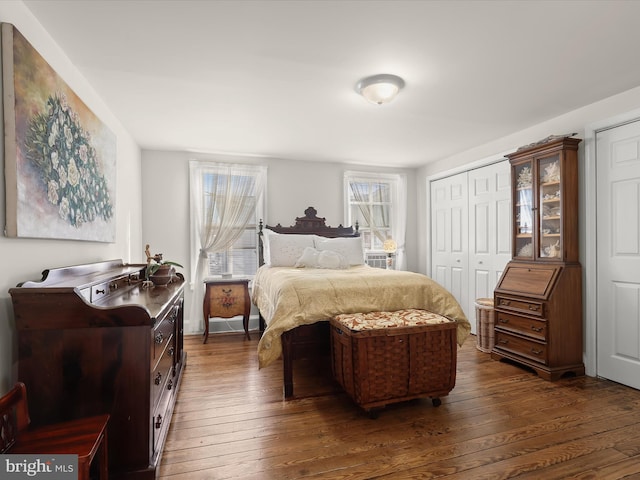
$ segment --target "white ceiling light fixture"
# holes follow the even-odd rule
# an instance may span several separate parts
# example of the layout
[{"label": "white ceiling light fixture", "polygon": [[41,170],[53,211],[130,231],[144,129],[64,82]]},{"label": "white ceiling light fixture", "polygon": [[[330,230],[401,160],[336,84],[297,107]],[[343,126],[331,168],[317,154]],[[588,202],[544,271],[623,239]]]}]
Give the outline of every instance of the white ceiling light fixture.
[{"label": "white ceiling light fixture", "polygon": [[380,74],[364,78],[357,83],[355,87],[356,92],[363,96],[369,102],[380,105],[389,102],[395,98],[400,90],[404,87],[405,83],[403,79],[398,76],[390,74]]}]

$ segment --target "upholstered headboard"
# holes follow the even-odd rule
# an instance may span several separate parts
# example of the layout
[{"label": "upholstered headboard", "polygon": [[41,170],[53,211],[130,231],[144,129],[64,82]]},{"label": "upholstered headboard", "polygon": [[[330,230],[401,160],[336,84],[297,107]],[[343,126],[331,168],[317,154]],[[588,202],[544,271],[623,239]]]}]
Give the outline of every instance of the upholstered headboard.
[{"label": "upholstered headboard", "polygon": [[305,216],[296,218],[294,225],[287,227],[283,227],[280,223],[275,226],[264,225],[260,219],[258,235],[259,237],[259,265],[264,265],[263,227],[280,234],[303,234],[323,236],[328,238],[349,237],[359,237],[359,226],[356,221],[355,228],[351,226],[347,227],[340,225],[337,227],[331,227],[326,225],[324,217],[317,217],[317,210],[313,207],[308,207],[304,212]]}]

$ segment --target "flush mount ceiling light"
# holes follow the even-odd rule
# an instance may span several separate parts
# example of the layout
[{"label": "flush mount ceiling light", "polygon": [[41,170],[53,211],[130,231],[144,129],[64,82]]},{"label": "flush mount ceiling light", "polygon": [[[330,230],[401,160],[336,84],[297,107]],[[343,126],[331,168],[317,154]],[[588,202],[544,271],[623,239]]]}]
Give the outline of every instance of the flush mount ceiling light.
[{"label": "flush mount ceiling light", "polygon": [[396,75],[388,74],[380,74],[364,78],[357,83],[355,87],[356,92],[363,96],[369,102],[380,105],[391,101],[405,85],[404,80]]}]

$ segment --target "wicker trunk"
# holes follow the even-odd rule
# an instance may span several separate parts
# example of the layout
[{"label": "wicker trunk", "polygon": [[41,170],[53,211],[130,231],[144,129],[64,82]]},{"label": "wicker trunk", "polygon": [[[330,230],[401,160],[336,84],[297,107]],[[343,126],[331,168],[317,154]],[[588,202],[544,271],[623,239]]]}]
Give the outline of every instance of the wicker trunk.
[{"label": "wicker trunk", "polygon": [[[357,314],[359,324],[371,322],[365,329],[353,330],[353,315],[341,315],[331,320],[332,362],[334,377],[357,404],[366,410],[397,402],[423,397],[431,397],[435,406],[440,405],[440,397],[448,395],[455,385],[457,349],[456,340],[456,322],[426,311],[416,310],[407,310],[398,312],[374,312],[367,314]],[[390,317],[408,312],[419,322],[388,321]],[[439,324],[420,324],[420,318],[432,318],[439,317]]]}]

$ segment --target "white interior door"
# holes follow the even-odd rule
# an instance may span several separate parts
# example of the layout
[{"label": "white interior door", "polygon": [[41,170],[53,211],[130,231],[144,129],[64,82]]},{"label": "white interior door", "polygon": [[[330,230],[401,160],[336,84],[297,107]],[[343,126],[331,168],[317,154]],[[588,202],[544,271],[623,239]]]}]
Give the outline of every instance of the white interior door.
[{"label": "white interior door", "polygon": [[640,120],[629,124],[596,133],[597,199],[597,375],[640,389]]},{"label": "white interior door", "polygon": [[452,293],[465,311],[468,317],[468,226],[468,199],[467,172],[431,182],[431,216],[432,278]]},{"label": "white interior door", "polygon": [[493,291],[506,265],[511,259],[511,233],[512,223],[510,165],[509,161],[505,160],[485,167],[470,171],[468,176],[469,192],[469,263],[471,302],[478,298],[493,298]]}]

